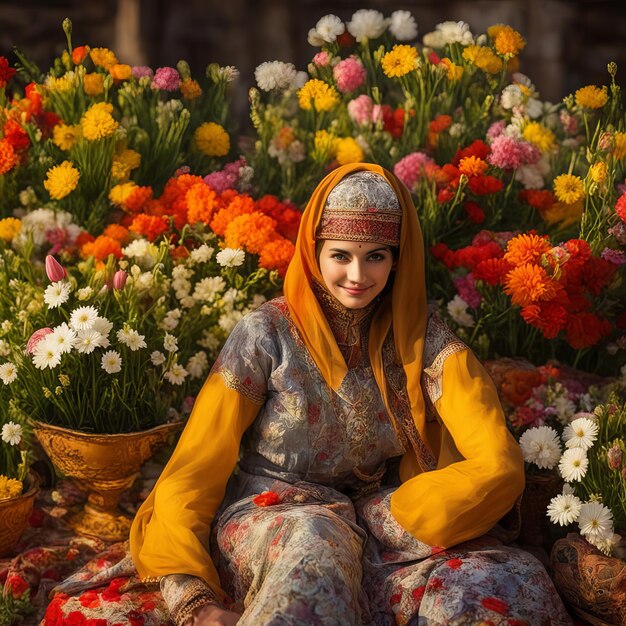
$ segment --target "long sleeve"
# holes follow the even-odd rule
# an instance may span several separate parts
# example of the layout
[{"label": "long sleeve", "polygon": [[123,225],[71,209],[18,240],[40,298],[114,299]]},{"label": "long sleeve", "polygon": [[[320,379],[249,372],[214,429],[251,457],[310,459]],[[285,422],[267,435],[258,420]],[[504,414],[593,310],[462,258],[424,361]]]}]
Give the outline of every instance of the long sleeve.
[{"label": "long sleeve", "polygon": [[391,500],[391,511],[400,524],[418,539],[430,545],[449,547],[484,534],[511,508],[524,488],[524,472],[523,461],[519,447],[507,429],[495,386],[482,366],[470,350],[466,349],[447,356],[443,366],[442,393],[435,406],[444,426],[462,458],[444,468],[419,474],[405,481],[396,491]]}]

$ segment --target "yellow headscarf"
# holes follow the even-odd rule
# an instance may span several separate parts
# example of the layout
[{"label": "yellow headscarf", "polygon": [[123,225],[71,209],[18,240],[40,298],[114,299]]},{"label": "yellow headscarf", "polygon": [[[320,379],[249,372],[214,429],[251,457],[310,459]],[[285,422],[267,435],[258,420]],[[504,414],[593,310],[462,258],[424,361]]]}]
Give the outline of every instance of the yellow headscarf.
[{"label": "yellow headscarf", "polygon": [[326,381],[334,391],[338,389],[347,373],[347,366],[311,286],[313,280],[324,283],[317,263],[315,234],[329,193],[347,175],[360,171],[374,172],[384,177],[394,190],[402,208],[402,218],[399,253],[392,291],[383,300],[372,321],[369,339],[369,356],[375,378],[388,412],[392,415],[387,396],[387,387],[382,359],[382,345],[389,331],[393,329],[397,359],[402,365],[407,377],[407,388],[413,420],[422,439],[426,443],[424,401],[420,384],[422,368],[422,356],[427,318],[423,239],[416,211],[409,192],[396,176],[382,167],[374,164],[358,163],[339,167],[326,176],[316,188],[303,214],[294,256],[289,266],[284,283],[284,292],[291,316],[307,348]]}]

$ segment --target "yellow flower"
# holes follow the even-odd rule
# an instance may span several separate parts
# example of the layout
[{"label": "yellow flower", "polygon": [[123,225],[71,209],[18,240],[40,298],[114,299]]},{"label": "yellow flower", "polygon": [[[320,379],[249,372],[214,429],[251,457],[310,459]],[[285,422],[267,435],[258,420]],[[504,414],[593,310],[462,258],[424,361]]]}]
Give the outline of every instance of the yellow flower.
[{"label": "yellow flower", "polygon": [[62,150],[66,151],[71,149],[81,134],[81,130],[80,125],[67,125],[63,123],[55,125],[53,132],[53,143],[59,147]]},{"label": "yellow flower", "polygon": [[19,219],[11,217],[0,220],[0,239],[6,242],[12,241],[14,237],[18,234],[21,228],[21,222]]},{"label": "yellow flower", "polygon": [[584,187],[583,182],[580,177],[569,174],[562,174],[555,178],[553,184],[556,197],[560,201],[570,205],[575,203],[584,197]]},{"label": "yellow flower", "polygon": [[616,159],[621,160],[626,156],[626,133],[622,132],[616,132],[614,136],[614,146],[613,155]]},{"label": "yellow flower", "polygon": [[316,79],[310,79],[297,93],[300,107],[305,110],[310,110],[314,108],[317,111],[327,111],[331,109],[338,103],[339,99],[337,92],[335,88],[320,80]]},{"label": "yellow flower", "polygon": [[137,186],[134,182],[124,182],[126,183],[119,184],[112,187],[109,193],[108,197],[111,202],[115,205],[122,206],[126,200]]},{"label": "yellow flower", "polygon": [[594,182],[598,184],[602,184],[606,180],[607,172],[607,167],[605,163],[600,161],[591,165],[589,169],[588,174],[589,178]]},{"label": "yellow flower", "polygon": [[93,97],[99,95],[103,92],[104,88],[104,79],[102,74],[96,73],[90,73],[84,75],[83,82],[83,87],[86,94]]},{"label": "yellow flower", "polygon": [[50,91],[61,92],[69,91],[73,86],[76,79],[76,75],[72,70],[62,76],[57,78],[49,75],[45,80],[45,85]]},{"label": "yellow flower", "polygon": [[337,162],[341,165],[362,162],[364,159],[364,152],[355,139],[350,137],[340,139],[337,141],[336,156]]},{"label": "yellow flower", "polygon": [[213,122],[204,123],[195,130],[194,135],[195,146],[204,154],[210,157],[214,157],[225,156],[230,151],[230,139],[228,134],[221,125]]},{"label": "yellow flower", "polygon": [[111,136],[120,125],[111,115],[113,108],[111,104],[102,102],[92,105],[86,112],[81,120],[82,131],[84,138],[90,141],[94,141]]},{"label": "yellow flower", "polygon": [[202,90],[198,82],[191,78],[187,78],[180,82],[180,90],[183,97],[187,100],[192,100],[196,99],[202,95]]},{"label": "yellow flower", "polygon": [[579,222],[582,216],[583,208],[583,203],[581,199],[572,204],[568,204],[563,202],[554,202],[550,208],[542,212],[542,216],[545,222],[550,225],[560,223],[560,226],[564,228],[576,223]]},{"label": "yellow flower", "polygon": [[130,79],[132,75],[131,65],[123,64],[116,63],[107,69],[111,75],[116,82]]},{"label": "yellow flower", "polygon": [[92,48],[90,51],[90,55],[94,65],[102,67],[108,71],[114,65],[118,63],[117,57],[115,55],[112,51],[106,48]]},{"label": "yellow flower", "polygon": [[590,85],[577,90],[575,94],[575,98],[576,102],[580,107],[590,109],[598,109],[603,107],[608,100],[607,86],[600,88],[594,85]]},{"label": "yellow flower", "polygon": [[76,189],[80,175],[79,171],[73,166],[72,162],[67,160],[47,171],[47,179],[44,182],[44,187],[49,193],[51,198],[59,200],[63,198]]},{"label": "yellow flower", "polygon": [[324,161],[335,157],[339,140],[335,135],[324,130],[320,130],[315,133],[314,140],[314,144],[313,159],[319,161]]},{"label": "yellow flower", "polygon": [[3,475],[0,475],[0,500],[2,500],[18,496],[22,494],[23,489],[23,485],[21,481],[14,479],[10,479]]},{"label": "yellow flower", "polygon": [[388,77],[400,77],[413,70],[417,69],[418,65],[418,54],[415,47],[408,45],[394,45],[391,51],[387,53],[382,57],[381,62],[384,74]]},{"label": "yellow flower", "polygon": [[453,82],[460,80],[463,74],[464,68],[453,63],[448,57],[441,59],[441,64],[446,68],[447,74],[447,79]]},{"label": "yellow flower", "polygon": [[522,134],[524,139],[537,147],[542,152],[547,152],[551,149],[555,142],[555,136],[549,129],[537,122],[530,122],[525,127]]},{"label": "yellow flower", "polygon": [[114,157],[112,164],[112,177],[117,180],[123,181],[127,180],[131,170],[135,169],[140,166],[141,159],[141,155],[134,150],[126,149]]},{"label": "yellow flower", "polygon": [[487,73],[494,74],[499,73],[502,69],[502,61],[490,48],[476,45],[469,45],[464,49],[462,57],[480,69]]},{"label": "yellow flower", "polygon": [[526,42],[519,32],[507,25],[498,24],[493,26],[488,29],[488,34],[494,41],[494,46],[497,53],[507,59],[517,55],[525,47]]}]

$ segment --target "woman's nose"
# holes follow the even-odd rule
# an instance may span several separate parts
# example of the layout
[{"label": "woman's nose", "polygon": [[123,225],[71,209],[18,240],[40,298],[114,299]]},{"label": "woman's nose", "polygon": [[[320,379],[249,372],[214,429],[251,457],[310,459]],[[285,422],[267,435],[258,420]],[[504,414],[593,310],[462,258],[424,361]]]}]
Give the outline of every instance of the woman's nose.
[{"label": "woman's nose", "polygon": [[354,261],[349,265],[348,270],[347,277],[350,282],[358,284],[363,282],[365,278],[365,273],[363,265],[359,261]]}]

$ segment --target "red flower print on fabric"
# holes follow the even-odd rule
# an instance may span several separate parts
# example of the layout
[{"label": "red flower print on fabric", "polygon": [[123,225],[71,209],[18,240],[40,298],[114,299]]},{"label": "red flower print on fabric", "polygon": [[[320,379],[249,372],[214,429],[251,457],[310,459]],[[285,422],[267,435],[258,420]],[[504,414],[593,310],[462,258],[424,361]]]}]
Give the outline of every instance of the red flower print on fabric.
[{"label": "red flower print on fabric", "polygon": [[275,505],[280,503],[280,496],[276,493],[272,491],[265,491],[253,498],[252,502],[257,506],[262,507]]},{"label": "red flower print on fabric", "polygon": [[481,603],[486,609],[491,610],[500,614],[505,615],[509,609],[509,607],[507,603],[499,599],[493,597],[489,597],[482,600],[481,599]]}]

